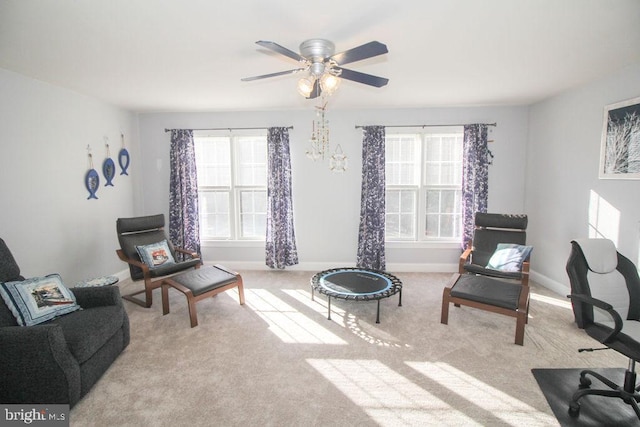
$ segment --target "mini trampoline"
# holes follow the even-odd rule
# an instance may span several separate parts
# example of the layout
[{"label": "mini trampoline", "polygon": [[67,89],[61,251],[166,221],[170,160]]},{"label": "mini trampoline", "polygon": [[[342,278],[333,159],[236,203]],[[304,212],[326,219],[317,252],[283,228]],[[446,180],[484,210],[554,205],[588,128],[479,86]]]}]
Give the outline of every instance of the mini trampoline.
[{"label": "mini trampoline", "polygon": [[361,268],[337,268],[320,272],[311,277],[312,301],[316,291],[327,296],[328,304],[328,319],[331,320],[331,297],[345,300],[364,301],[377,300],[377,308],[376,323],[380,323],[380,300],[399,293],[399,302],[398,306],[402,306],[402,283],[397,277],[385,272]]}]

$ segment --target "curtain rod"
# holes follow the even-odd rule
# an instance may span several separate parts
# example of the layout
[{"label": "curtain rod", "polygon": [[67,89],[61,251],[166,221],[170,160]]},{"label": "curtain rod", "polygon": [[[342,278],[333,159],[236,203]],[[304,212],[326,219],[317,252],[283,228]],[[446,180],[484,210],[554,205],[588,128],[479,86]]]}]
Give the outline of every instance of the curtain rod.
[{"label": "curtain rod", "polygon": [[[385,126],[383,127],[392,128],[418,127],[424,128],[429,127],[439,127],[460,126],[464,126],[469,124],[423,124],[421,125],[397,125]],[[497,123],[479,123],[489,126],[497,126]],[[355,128],[357,129],[365,127],[364,125],[356,125]]]},{"label": "curtain rod", "polygon": [[[267,127],[237,127],[235,128],[231,127],[228,127],[224,128],[209,128],[191,129],[187,129],[189,130],[200,131],[204,131],[211,130],[213,131],[226,130],[230,131],[235,130],[261,130],[270,129]],[[177,129],[171,129],[165,128],[165,132],[169,132],[172,130],[179,130]],[[287,129],[293,129],[293,126],[288,126]],[[182,130],[187,130],[185,129],[179,129]]]}]

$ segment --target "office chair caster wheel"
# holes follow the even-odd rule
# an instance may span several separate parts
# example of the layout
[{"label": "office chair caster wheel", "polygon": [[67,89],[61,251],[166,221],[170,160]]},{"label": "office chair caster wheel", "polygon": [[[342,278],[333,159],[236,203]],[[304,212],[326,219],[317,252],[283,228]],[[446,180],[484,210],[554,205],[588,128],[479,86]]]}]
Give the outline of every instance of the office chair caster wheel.
[{"label": "office chair caster wheel", "polygon": [[571,402],[569,406],[568,412],[569,414],[572,418],[576,418],[579,416],[580,410],[580,404],[576,402]]}]

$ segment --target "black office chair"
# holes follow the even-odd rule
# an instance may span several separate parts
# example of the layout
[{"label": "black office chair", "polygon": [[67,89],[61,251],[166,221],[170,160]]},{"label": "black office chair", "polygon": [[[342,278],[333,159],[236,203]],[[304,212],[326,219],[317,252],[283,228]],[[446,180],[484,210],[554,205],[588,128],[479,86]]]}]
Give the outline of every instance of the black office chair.
[{"label": "black office chair", "polygon": [[[569,405],[570,416],[578,417],[580,410],[580,399],[587,395],[593,395],[619,398],[631,406],[640,420],[640,410],[637,403],[640,399],[639,387],[636,386],[635,362],[640,360],[640,279],[635,265],[627,258],[619,253],[611,240],[605,239],[583,239],[572,241],[572,249],[566,268],[571,284],[571,298],[576,324],[590,336],[607,347],[625,355],[629,360],[623,385],[619,385],[592,370],[583,370],[580,375],[579,389],[575,392]],[[596,378],[609,388],[605,389],[590,389],[591,381],[586,375]]]}]

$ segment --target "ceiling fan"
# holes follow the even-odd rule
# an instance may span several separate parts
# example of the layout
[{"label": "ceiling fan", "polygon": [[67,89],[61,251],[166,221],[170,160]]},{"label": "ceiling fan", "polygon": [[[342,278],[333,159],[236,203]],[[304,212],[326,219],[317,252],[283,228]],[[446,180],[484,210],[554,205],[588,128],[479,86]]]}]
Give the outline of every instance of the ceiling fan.
[{"label": "ceiling fan", "polygon": [[299,47],[299,54],[272,41],[257,41],[256,44],[300,62],[303,66],[295,69],[240,79],[244,82],[296,73],[304,71],[307,75],[299,80],[298,85],[299,92],[308,99],[316,98],[323,92],[330,94],[336,89],[341,79],[349,80],[375,87],[381,87],[386,85],[389,79],[343,68],[343,65],[388,53],[387,45],[373,41],[339,53],[335,54],[335,46],[333,42],[323,39],[309,39],[301,43]]}]

